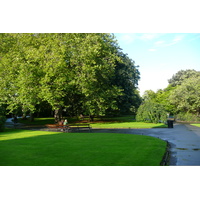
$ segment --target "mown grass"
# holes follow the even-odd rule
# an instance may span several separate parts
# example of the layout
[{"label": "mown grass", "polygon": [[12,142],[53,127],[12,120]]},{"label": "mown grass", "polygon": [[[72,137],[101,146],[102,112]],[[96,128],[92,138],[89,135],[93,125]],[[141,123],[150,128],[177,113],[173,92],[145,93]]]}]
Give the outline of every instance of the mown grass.
[{"label": "mown grass", "polygon": [[133,128],[141,129],[144,128],[166,128],[167,126],[167,125],[159,123],[157,124],[152,123],[138,122],[107,122],[103,123],[93,123],[91,124],[92,128],[128,128],[126,129]]},{"label": "mown grass", "polygon": [[200,127],[200,124],[190,124],[194,126]]},{"label": "mown grass", "polygon": [[50,132],[41,131],[15,130],[8,130],[7,128],[6,132],[0,133],[0,166],[159,166],[166,149],[166,142],[159,139],[148,136],[126,134],[104,133],[72,133]]}]

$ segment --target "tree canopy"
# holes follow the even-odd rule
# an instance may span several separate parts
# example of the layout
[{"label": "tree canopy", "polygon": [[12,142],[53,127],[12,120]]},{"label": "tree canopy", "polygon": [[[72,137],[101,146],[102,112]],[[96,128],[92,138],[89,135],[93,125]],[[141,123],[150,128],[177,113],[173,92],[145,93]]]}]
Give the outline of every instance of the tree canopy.
[{"label": "tree canopy", "polygon": [[140,102],[140,98],[137,89],[138,81],[140,77],[138,68],[130,58],[122,52],[113,34],[95,33],[55,33],[49,34],[42,33],[31,34],[33,33],[24,34],[21,33],[17,34],[0,34],[0,90],[1,88],[0,101],[7,105],[8,112],[17,113],[20,109],[24,113],[35,113],[40,106],[49,105],[55,112],[55,118],[58,122],[62,116],[63,109],[67,111],[67,114],[77,115],[81,113],[92,116],[105,114],[109,110],[130,111],[133,107],[137,108]]},{"label": "tree canopy", "polygon": [[156,92],[149,90],[145,91],[143,98],[143,102],[140,106],[138,110],[137,116],[137,120],[142,121],[162,121],[168,115],[176,115],[176,117],[182,120],[187,120],[191,121],[192,120],[196,121],[200,119],[200,72],[195,70],[180,70],[174,75],[169,80],[169,84],[166,89],[161,89]]},{"label": "tree canopy", "polygon": [[182,82],[182,84],[177,87],[176,88],[171,94],[169,98],[171,103],[174,105],[175,105],[177,112],[182,112],[196,114],[194,115],[200,116],[200,76],[196,76],[187,79]]},{"label": "tree canopy", "polygon": [[165,122],[167,118],[167,111],[165,107],[165,104],[160,102],[159,93],[155,93],[154,91],[150,90],[146,90],[143,96],[143,101],[139,108],[136,116],[136,120],[139,121],[150,122],[154,123]]},{"label": "tree canopy", "polygon": [[178,85],[181,85],[183,82],[184,81],[189,78],[194,77],[196,77],[200,75],[200,72],[193,69],[189,69],[185,70],[181,70],[179,71],[174,75],[173,75],[171,79],[168,80],[168,83],[172,85],[174,87]]}]

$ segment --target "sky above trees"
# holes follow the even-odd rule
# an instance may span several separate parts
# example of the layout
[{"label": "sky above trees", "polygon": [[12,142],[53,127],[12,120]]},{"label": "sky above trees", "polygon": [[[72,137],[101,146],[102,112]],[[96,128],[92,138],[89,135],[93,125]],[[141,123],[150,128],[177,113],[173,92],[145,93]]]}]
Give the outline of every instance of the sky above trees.
[{"label": "sky above trees", "polygon": [[182,70],[191,69],[200,70],[200,33],[115,33],[116,38],[118,41],[119,45],[123,50],[123,52],[128,54],[130,58],[134,60],[136,64],[140,66],[139,68],[141,75],[141,79],[139,83],[140,94],[142,95],[145,90],[153,89],[155,92],[159,89],[163,89],[168,86],[168,81],[177,71]]}]

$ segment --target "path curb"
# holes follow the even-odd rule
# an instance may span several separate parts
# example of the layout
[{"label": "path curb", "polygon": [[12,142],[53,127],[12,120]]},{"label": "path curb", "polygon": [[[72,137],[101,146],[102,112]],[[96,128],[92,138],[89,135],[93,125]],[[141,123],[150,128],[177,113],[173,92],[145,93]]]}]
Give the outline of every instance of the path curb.
[{"label": "path curb", "polygon": [[168,141],[166,140],[165,140],[167,143],[166,151],[160,164],[160,166],[169,166],[170,156],[170,147],[171,147]]}]

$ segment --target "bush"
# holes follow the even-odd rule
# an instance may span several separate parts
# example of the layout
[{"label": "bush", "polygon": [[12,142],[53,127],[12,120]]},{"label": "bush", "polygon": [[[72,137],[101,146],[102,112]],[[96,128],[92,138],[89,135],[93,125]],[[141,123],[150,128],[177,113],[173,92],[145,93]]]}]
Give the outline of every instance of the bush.
[{"label": "bush", "polygon": [[148,122],[157,123],[162,122],[162,123],[166,122],[167,118],[167,113],[163,105],[154,102],[148,101],[146,101],[142,104],[141,104],[137,112],[136,119],[136,121]]},{"label": "bush", "polygon": [[197,116],[197,115],[190,113],[180,113],[176,115],[176,119],[182,121],[191,121],[196,122],[200,121],[200,117]]}]

